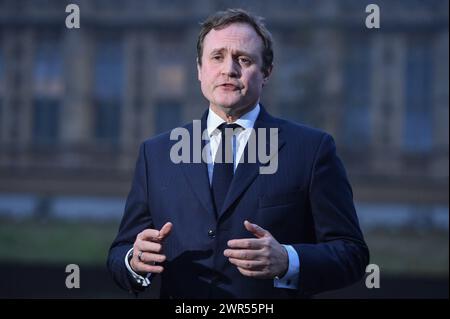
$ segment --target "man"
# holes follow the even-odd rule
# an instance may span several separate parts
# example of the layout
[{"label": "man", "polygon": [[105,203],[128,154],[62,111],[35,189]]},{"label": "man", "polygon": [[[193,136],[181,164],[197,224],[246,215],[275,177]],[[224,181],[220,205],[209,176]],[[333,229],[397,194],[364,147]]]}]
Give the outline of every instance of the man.
[{"label": "man", "polygon": [[[240,9],[230,9],[216,14],[204,21],[197,43],[198,58],[198,76],[203,94],[209,102],[209,108],[202,117],[201,126],[208,135],[201,148],[207,150],[209,161],[176,163],[170,153],[176,142],[166,133],[147,140],[141,145],[134,178],[119,231],[109,253],[108,267],[115,280],[122,288],[135,292],[145,289],[155,275],[161,274],[161,298],[289,298],[308,297],[316,293],[349,285],[362,277],[369,259],[369,253],[360,230],[352,199],[352,192],[343,167],[336,154],[333,139],[326,133],[294,123],[271,117],[259,103],[262,90],[272,71],[273,52],[271,35],[259,19]],[[269,139],[276,138],[276,153],[270,158],[277,161],[276,171],[262,175],[260,168],[268,165],[258,158],[255,162],[250,161],[250,144],[264,136]],[[231,148],[233,157],[231,162],[218,160],[220,154],[228,154]],[[184,128],[193,136],[195,129],[191,123]],[[277,134],[272,136],[270,129],[276,129]],[[193,137],[189,146],[193,146],[195,142]],[[228,132],[232,127],[231,140]]]}]

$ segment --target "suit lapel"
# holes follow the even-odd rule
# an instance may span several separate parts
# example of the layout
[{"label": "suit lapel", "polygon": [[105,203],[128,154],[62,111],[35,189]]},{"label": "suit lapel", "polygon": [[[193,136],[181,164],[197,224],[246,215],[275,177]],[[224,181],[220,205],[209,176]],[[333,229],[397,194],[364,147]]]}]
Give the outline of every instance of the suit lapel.
[{"label": "suit lapel", "polygon": [[[211,216],[216,216],[211,193],[207,165],[202,159],[200,163],[182,163],[181,166],[185,176],[190,184],[194,193],[195,193],[202,205],[207,211]],[[201,121],[201,133],[203,133],[206,128],[206,120],[208,113],[208,109],[203,115]],[[191,151],[193,151],[193,139],[198,137],[193,135],[193,127],[189,125],[190,143]],[[202,138],[201,141],[201,151],[204,147],[206,143]],[[191,160],[193,158],[191,153]]]},{"label": "suit lapel", "polygon": [[[225,199],[224,204],[218,216],[220,218],[230,207],[246,190],[249,187],[260,172],[260,166],[266,166],[270,163],[261,163],[257,155],[256,159],[256,163],[239,163],[234,176],[227,195]],[[278,149],[274,156],[278,156],[278,153],[284,144],[285,142],[282,136],[280,127],[276,120],[266,112],[264,108],[261,106],[260,114],[255,122],[253,134],[256,134],[256,143],[258,140],[259,129],[263,128],[266,135],[266,150],[270,149],[270,143],[274,138],[278,138]],[[271,133],[270,128],[278,128],[278,136],[269,136]],[[244,154],[247,154],[248,148],[248,143],[247,143]]]}]

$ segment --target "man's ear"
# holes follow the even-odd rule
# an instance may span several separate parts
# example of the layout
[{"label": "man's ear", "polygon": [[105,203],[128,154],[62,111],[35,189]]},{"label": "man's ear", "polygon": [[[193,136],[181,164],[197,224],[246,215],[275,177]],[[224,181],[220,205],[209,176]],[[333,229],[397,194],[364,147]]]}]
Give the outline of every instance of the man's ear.
[{"label": "man's ear", "polygon": [[263,86],[267,84],[268,82],[273,69],[273,65],[274,64],[270,65],[264,73]]},{"label": "man's ear", "polygon": [[198,75],[198,79],[201,83],[201,66],[199,62],[199,58],[197,56],[196,60]]}]

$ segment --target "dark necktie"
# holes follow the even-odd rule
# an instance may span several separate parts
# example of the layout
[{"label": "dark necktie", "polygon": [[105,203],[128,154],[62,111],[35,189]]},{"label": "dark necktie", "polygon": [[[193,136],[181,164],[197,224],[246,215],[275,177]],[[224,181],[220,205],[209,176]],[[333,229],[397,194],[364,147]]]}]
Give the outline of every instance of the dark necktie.
[{"label": "dark necktie", "polygon": [[221,132],[221,140],[214,160],[214,164],[212,182],[212,191],[217,214],[221,211],[225,199],[234,174],[233,152],[232,147],[232,142],[233,130],[237,128],[241,128],[241,126],[237,124],[229,124],[223,123],[218,128]]}]

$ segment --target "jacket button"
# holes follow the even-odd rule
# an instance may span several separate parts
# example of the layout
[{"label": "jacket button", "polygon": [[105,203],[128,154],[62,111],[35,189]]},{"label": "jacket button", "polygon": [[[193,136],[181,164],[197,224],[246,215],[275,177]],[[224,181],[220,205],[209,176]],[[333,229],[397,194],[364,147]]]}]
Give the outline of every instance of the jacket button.
[{"label": "jacket button", "polygon": [[214,238],[215,236],[216,235],[214,230],[210,230],[208,231],[208,235],[210,238]]}]

